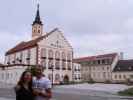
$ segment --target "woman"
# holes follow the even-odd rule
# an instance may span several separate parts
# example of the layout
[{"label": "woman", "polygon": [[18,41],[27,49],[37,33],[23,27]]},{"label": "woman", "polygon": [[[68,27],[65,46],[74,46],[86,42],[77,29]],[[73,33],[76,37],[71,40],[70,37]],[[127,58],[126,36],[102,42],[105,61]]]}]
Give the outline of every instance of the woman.
[{"label": "woman", "polygon": [[16,87],[15,88],[16,96],[16,100],[33,100],[33,96],[34,97],[32,93],[32,77],[31,72],[27,71],[24,71],[21,76],[19,81]]}]

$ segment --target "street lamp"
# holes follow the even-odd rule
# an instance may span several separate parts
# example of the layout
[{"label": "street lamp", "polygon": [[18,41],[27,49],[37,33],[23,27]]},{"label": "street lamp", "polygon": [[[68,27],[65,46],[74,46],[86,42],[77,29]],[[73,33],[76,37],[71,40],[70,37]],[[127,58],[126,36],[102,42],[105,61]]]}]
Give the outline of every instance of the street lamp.
[{"label": "street lamp", "polygon": [[52,88],[54,84],[54,75],[53,77],[54,73],[54,67],[55,66],[51,65],[52,71]]}]

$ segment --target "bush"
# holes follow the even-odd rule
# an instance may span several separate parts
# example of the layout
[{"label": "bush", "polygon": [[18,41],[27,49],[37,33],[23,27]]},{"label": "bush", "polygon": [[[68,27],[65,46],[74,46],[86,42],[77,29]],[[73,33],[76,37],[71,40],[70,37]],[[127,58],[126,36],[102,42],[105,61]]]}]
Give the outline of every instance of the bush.
[{"label": "bush", "polygon": [[108,84],[112,83],[111,82],[110,80],[107,80],[103,83]]},{"label": "bush", "polygon": [[128,88],[130,89],[127,89],[123,91],[119,91],[118,93],[119,95],[128,96],[133,96],[133,88]]},{"label": "bush", "polygon": [[87,83],[91,83],[92,84],[96,82],[91,78],[88,82],[87,80]]},{"label": "bush", "polygon": [[132,85],[132,83],[130,79],[128,79],[130,78],[126,79],[126,84],[128,85]]},{"label": "bush", "polygon": [[30,68],[25,69],[31,72],[33,76],[36,76],[36,70],[35,66],[30,66]]}]

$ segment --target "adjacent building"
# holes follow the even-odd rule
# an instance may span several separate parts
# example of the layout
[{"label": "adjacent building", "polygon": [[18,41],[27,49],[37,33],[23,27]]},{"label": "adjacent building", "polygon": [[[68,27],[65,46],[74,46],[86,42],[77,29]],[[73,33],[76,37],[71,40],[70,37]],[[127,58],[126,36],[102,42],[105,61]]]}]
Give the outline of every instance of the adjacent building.
[{"label": "adjacent building", "polygon": [[113,70],[113,72],[112,76],[113,82],[119,83],[124,82],[129,82],[127,81],[131,82],[129,81],[133,82],[133,60],[119,60],[116,66]]},{"label": "adjacent building", "polygon": [[14,64],[16,65],[0,65],[0,83],[12,84],[16,84],[18,81],[21,75],[28,67],[29,66],[24,65],[20,64],[22,65],[18,64]]},{"label": "adjacent building", "polygon": [[85,57],[74,59],[74,61],[80,64],[81,64],[81,72],[82,80],[85,81],[94,80],[92,81],[100,82],[111,81],[112,79],[112,72],[119,58],[118,54],[117,53],[113,53],[111,54],[99,55],[95,56]]},{"label": "adjacent building", "polygon": [[129,82],[133,82],[133,60],[123,60],[123,55],[121,52],[120,55],[117,53],[110,53],[112,54],[108,54],[93,56],[78,58],[74,59],[73,61],[80,64],[81,66],[81,73],[82,79],[83,81],[87,81],[104,82],[121,83]]},{"label": "adjacent building", "polygon": [[81,64],[77,63],[76,64],[73,60],[73,81],[76,82],[81,82],[82,81],[81,76]]}]

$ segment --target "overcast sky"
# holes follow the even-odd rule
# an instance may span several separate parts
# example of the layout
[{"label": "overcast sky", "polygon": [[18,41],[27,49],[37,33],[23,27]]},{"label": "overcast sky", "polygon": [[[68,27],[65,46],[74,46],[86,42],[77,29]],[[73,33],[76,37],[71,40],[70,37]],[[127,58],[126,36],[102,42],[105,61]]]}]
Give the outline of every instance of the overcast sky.
[{"label": "overcast sky", "polygon": [[[44,31],[48,32],[52,30],[53,28],[58,27],[64,34],[73,47],[74,49],[74,56],[77,57],[82,56],[86,56],[115,52],[124,52],[124,56],[126,59],[129,58],[133,58],[133,4],[133,0],[40,0],[40,8],[41,18],[43,22],[44,26]],[[0,49],[0,57],[1,63],[4,59],[4,53],[10,48],[11,48],[21,41],[25,41],[30,39],[31,37],[31,25],[34,19],[36,11],[36,4],[37,6],[36,0],[1,0],[0,5]]]}]

